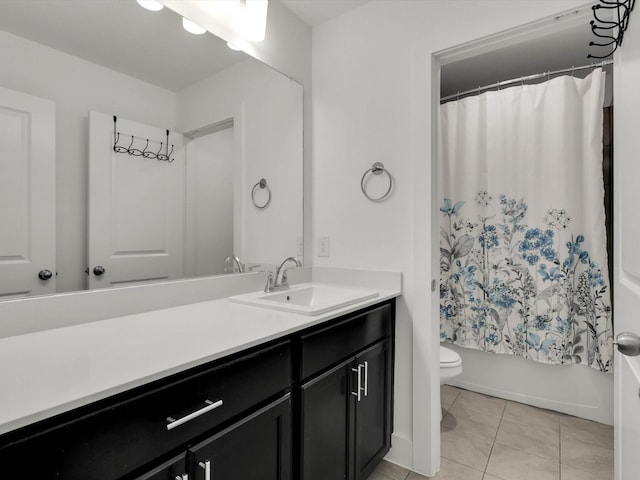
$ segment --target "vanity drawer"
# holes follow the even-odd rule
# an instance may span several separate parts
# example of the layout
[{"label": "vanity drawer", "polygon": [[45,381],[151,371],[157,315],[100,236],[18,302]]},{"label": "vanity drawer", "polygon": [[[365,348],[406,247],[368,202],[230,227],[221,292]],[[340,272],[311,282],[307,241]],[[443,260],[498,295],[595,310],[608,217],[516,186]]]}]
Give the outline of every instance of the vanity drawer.
[{"label": "vanity drawer", "polygon": [[392,305],[388,303],[370,310],[359,314],[323,329],[301,336],[302,350],[302,360],[300,370],[300,380],[303,380],[340,361],[356,353],[381,338],[391,335],[392,329]]},{"label": "vanity drawer", "polygon": [[[29,478],[99,480],[116,479],[136,471],[157,458],[160,452],[169,452],[190,446],[191,442],[224,426],[244,412],[291,387],[290,346],[288,341],[206,369],[198,369],[189,375],[183,374],[135,390],[125,398],[118,397],[118,402],[92,410],[75,419],[12,445],[0,447],[0,465],[15,464],[29,465],[33,469]],[[170,429],[166,427],[172,423],[169,416],[180,424]]]}]

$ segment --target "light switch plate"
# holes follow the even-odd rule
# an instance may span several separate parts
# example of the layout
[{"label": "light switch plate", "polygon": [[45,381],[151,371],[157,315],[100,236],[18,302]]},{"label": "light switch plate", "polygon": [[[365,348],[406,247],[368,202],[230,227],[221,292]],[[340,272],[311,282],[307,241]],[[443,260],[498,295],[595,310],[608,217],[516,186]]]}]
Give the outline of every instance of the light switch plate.
[{"label": "light switch plate", "polygon": [[300,236],[298,236],[296,241],[297,249],[296,255],[301,258],[304,254],[304,247],[303,238]]},{"label": "light switch plate", "polygon": [[319,251],[318,256],[321,257],[329,257],[330,255],[330,241],[329,236],[320,236],[319,239]]}]

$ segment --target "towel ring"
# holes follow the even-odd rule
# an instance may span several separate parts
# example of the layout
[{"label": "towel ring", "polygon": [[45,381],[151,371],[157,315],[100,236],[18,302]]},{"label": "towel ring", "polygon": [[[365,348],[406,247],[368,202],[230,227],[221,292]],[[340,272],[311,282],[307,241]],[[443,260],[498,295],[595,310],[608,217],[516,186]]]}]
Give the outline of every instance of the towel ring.
[{"label": "towel ring", "polygon": [[[380,201],[384,200],[388,196],[391,191],[393,184],[393,179],[389,171],[385,169],[383,163],[379,162],[375,162],[370,169],[366,170],[361,179],[361,189],[363,193],[369,200],[374,201]],[[389,181],[389,185],[385,193],[379,197],[375,198],[370,196],[365,189],[365,179],[370,172],[374,175],[380,175],[384,172],[388,177]]]},{"label": "towel ring", "polygon": [[[254,206],[260,209],[264,209],[270,204],[271,200],[271,192],[267,184],[267,180],[263,178],[253,186],[251,193],[252,202]],[[255,197],[256,190],[259,186],[260,189],[264,189],[266,188],[268,195],[267,201],[262,205],[257,204]]]}]

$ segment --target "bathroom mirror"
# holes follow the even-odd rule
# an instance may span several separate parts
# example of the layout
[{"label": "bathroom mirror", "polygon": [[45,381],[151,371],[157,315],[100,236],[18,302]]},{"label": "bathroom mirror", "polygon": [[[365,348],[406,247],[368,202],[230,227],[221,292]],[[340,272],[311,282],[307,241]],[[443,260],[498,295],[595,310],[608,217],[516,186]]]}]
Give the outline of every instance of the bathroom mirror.
[{"label": "bathroom mirror", "polygon": [[[135,0],[108,1],[42,0],[27,1],[0,1],[0,97],[8,100],[0,106],[1,140],[13,148],[0,161],[6,183],[17,185],[0,196],[5,233],[0,235],[0,299],[188,277],[230,273],[235,265],[223,262],[227,256],[238,256],[245,270],[268,268],[290,255],[301,255],[303,225],[302,188],[302,85],[244,53],[229,49],[225,42],[211,34],[194,35],[183,30],[181,17],[166,8],[158,12],[142,9]],[[107,119],[117,116],[121,145],[145,151],[146,127],[162,133],[150,139],[150,145],[174,144],[175,163],[112,151],[113,123],[99,138],[100,157],[111,163],[96,177],[97,161],[91,139],[98,121],[90,122],[90,111]],[[38,99],[53,106],[53,143],[28,130],[40,118],[13,105],[12,92],[16,98]],[[137,274],[149,258],[133,263],[133,247],[157,259],[167,255],[166,232],[181,238],[172,255],[180,260],[170,274],[163,271]],[[107,257],[117,255],[124,269],[137,271],[129,279],[105,281],[112,269],[94,256],[98,244],[106,245]],[[174,175],[179,169],[180,187],[171,198],[162,184],[144,183],[153,177]],[[31,156],[52,144],[54,168],[39,168]],[[110,216],[96,216],[92,206],[98,201],[113,208]],[[37,187],[28,177],[36,171],[39,183],[49,178],[52,188]],[[7,265],[29,264],[27,273],[14,274]],[[52,224],[48,232],[36,233],[34,224]],[[46,203],[49,208],[31,212],[34,202]],[[52,252],[49,258],[35,254],[35,248]],[[163,216],[170,207],[181,213],[175,217]],[[25,276],[35,287],[16,284]],[[96,185],[109,192],[109,198],[93,189]],[[158,200],[155,210],[140,205]],[[129,244],[119,244],[123,237],[131,240]],[[166,143],[165,130],[172,132]]]}]

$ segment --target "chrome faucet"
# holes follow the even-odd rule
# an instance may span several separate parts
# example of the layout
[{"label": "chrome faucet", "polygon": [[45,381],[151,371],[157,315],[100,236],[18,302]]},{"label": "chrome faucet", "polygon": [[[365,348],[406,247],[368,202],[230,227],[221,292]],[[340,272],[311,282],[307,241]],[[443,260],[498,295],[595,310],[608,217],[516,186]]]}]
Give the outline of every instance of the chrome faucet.
[{"label": "chrome faucet", "polygon": [[273,272],[268,272],[267,282],[264,291],[267,293],[279,290],[284,290],[289,288],[289,286],[286,272],[288,270],[284,267],[290,262],[295,263],[296,267],[301,267],[302,265],[301,261],[294,257],[288,257],[281,263],[276,272],[274,280]]},{"label": "chrome faucet", "polygon": [[230,256],[225,259],[225,264],[229,265],[232,269],[233,274],[234,273],[242,273],[243,269],[239,259],[237,256]]}]

